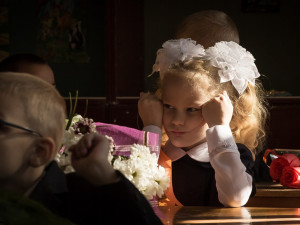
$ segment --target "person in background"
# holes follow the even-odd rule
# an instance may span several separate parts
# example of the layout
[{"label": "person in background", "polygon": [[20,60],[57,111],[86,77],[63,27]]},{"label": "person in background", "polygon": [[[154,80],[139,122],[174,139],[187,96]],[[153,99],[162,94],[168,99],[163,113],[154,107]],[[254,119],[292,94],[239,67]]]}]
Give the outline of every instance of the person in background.
[{"label": "person in background", "polygon": [[238,207],[245,205],[250,197],[255,194],[254,174],[253,169],[256,150],[261,148],[264,142],[266,110],[263,104],[263,90],[260,82],[254,80],[260,76],[254,62],[253,55],[234,42],[219,42],[207,49],[189,38],[172,40],[165,42],[162,48],[158,50],[156,61],[153,67],[153,72],[160,72],[159,80],[160,86],[155,96],[149,93],[141,93],[138,105],[139,114],[144,124],[144,130],[161,133],[161,128],[164,128],[168,138],[160,153],[159,160],[160,164],[169,170],[171,181],[170,188],[165,192],[170,204],[181,205],[219,206]]},{"label": "person in background", "polygon": [[203,10],[189,15],[183,20],[179,24],[175,33],[175,39],[186,38],[190,38],[194,40],[199,44],[203,45],[205,49],[212,46],[216,43],[222,41],[231,41],[235,42],[239,44],[240,42],[238,30],[236,25],[234,21],[225,13],[221,11],[215,10]]},{"label": "person in background", "polygon": [[[84,136],[75,146],[71,147],[72,157],[72,164],[76,173],[64,174],[54,159],[61,146],[65,128],[66,108],[64,99],[52,85],[41,79],[28,74],[12,72],[0,72],[0,190],[27,197],[40,203],[57,215],[66,218],[76,224],[161,224],[161,222],[144,196],[119,172],[113,169],[108,160],[108,153],[110,149],[110,143],[107,138],[95,133]],[[9,225],[10,221],[0,221]]]},{"label": "person in background", "polygon": [[4,59],[0,64],[0,72],[9,72],[7,71],[13,72],[28,73],[38,77],[46,81],[54,86],[55,86],[55,80],[53,71],[47,62],[42,58],[36,55],[28,53],[19,53],[21,54],[17,54],[11,55]]}]

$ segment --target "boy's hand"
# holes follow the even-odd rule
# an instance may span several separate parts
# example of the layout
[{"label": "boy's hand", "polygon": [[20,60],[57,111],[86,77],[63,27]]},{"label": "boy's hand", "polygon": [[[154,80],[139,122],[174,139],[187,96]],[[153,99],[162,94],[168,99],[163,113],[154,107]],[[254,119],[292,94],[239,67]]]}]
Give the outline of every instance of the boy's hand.
[{"label": "boy's hand", "polygon": [[140,94],[140,98],[138,102],[138,111],[141,118],[143,122],[144,127],[150,125],[154,125],[159,127],[163,127],[162,126],[163,106],[160,100],[155,96],[153,94],[141,92]]},{"label": "boy's hand", "polygon": [[119,178],[112,166],[109,164],[108,159],[109,146],[110,144],[108,139],[103,136],[96,133],[90,133],[81,138],[81,140],[76,144],[70,147],[69,150],[72,154],[72,165],[78,174],[87,179],[91,183],[96,186],[117,182]]},{"label": "boy's hand", "polygon": [[223,93],[213,98],[207,102],[202,106],[202,114],[205,120],[209,127],[212,127],[216,125],[229,125],[230,122],[232,117],[233,111],[233,107],[229,97],[226,91],[223,92]]}]

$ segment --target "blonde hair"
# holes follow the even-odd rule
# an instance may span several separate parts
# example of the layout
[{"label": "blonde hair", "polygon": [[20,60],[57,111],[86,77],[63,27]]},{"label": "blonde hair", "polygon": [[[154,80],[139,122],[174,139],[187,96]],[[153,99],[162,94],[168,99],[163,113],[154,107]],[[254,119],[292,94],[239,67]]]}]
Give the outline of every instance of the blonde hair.
[{"label": "blonde hair", "polygon": [[52,138],[55,142],[57,151],[61,145],[65,129],[66,109],[65,101],[55,88],[50,84],[40,79],[29,74],[12,72],[0,72],[0,94],[2,97],[11,96],[20,99],[23,104],[24,114],[28,120],[31,129],[38,131],[41,135],[45,137],[47,136]]},{"label": "blonde hair", "polygon": [[228,15],[221,11],[215,10],[205,10],[194,13],[188,16],[179,24],[175,33],[175,39],[184,38],[190,38],[194,40],[199,44],[203,45],[206,48],[213,46],[216,43],[222,41],[232,41],[238,43],[240,43],[238,30],[234,22]]},{"label": "blonde hair", "polygon": [[[156,93],[158,98],[162,98],[162,90],[164,86],[168,81],[170,77],[177,77],[186,81],[189,86],[195,89],[206,91],[210,97],[216,96],[226,90],[232,102],[233,108],[233,116],[230,125],[235,141],[242,144],[246,145],[251,151],[255,155],[257,151],[261,150],[265,141],[265,124],[268,113],[266,109],[265,103],[263,98],[264,94],[262,86],[256,79],[255,88],[249,83],[245,91],[240,96],[231,82],[220,83],[220,79],[218,73],[218,68],[210,66],[209,62],[194,58],[194,59],[189,60],[172,65],[163,75],[163,79],[159,81],[159,88]],[[161,139],[164,140],[165,136]]]}]

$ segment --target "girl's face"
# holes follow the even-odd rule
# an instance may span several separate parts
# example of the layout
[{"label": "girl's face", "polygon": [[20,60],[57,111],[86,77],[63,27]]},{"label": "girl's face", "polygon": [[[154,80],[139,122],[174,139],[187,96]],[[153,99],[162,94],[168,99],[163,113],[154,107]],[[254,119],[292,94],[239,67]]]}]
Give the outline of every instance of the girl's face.
[{"label": "girl's face", "polygon": [[197,145],[206,141],[206,131],[208,127],[202,116],[202,110],[201,108],[204,103],[209,100],[209,97],[204,90],[193,88],[181,79],[181,81],[177,82],[166,83],[163,87],[162,94],[162,99],[164,107],[163,120],[163,124],[170,141],[174,146],[189,149]]}]

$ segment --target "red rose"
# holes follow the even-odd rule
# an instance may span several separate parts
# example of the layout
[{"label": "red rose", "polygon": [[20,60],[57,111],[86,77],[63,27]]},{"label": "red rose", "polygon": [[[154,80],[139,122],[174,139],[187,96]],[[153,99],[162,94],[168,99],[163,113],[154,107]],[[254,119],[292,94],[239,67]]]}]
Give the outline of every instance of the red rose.
[{"label": "red rose", "polygon": [[287,166],[295,167],[300,166],[300,161],[298,157],[296,155],[292,154],[284,154],[273,160],[270,166],[270,177],[271,175],[272,179],[279,180],[281,176],[283,168]]},{"label": "red rose", "polygon": [[300,188],[300,167],[294,167],[288,166],[283,169],[281,178],[280,179],[280,183],[284,186],[295,188]]}]

